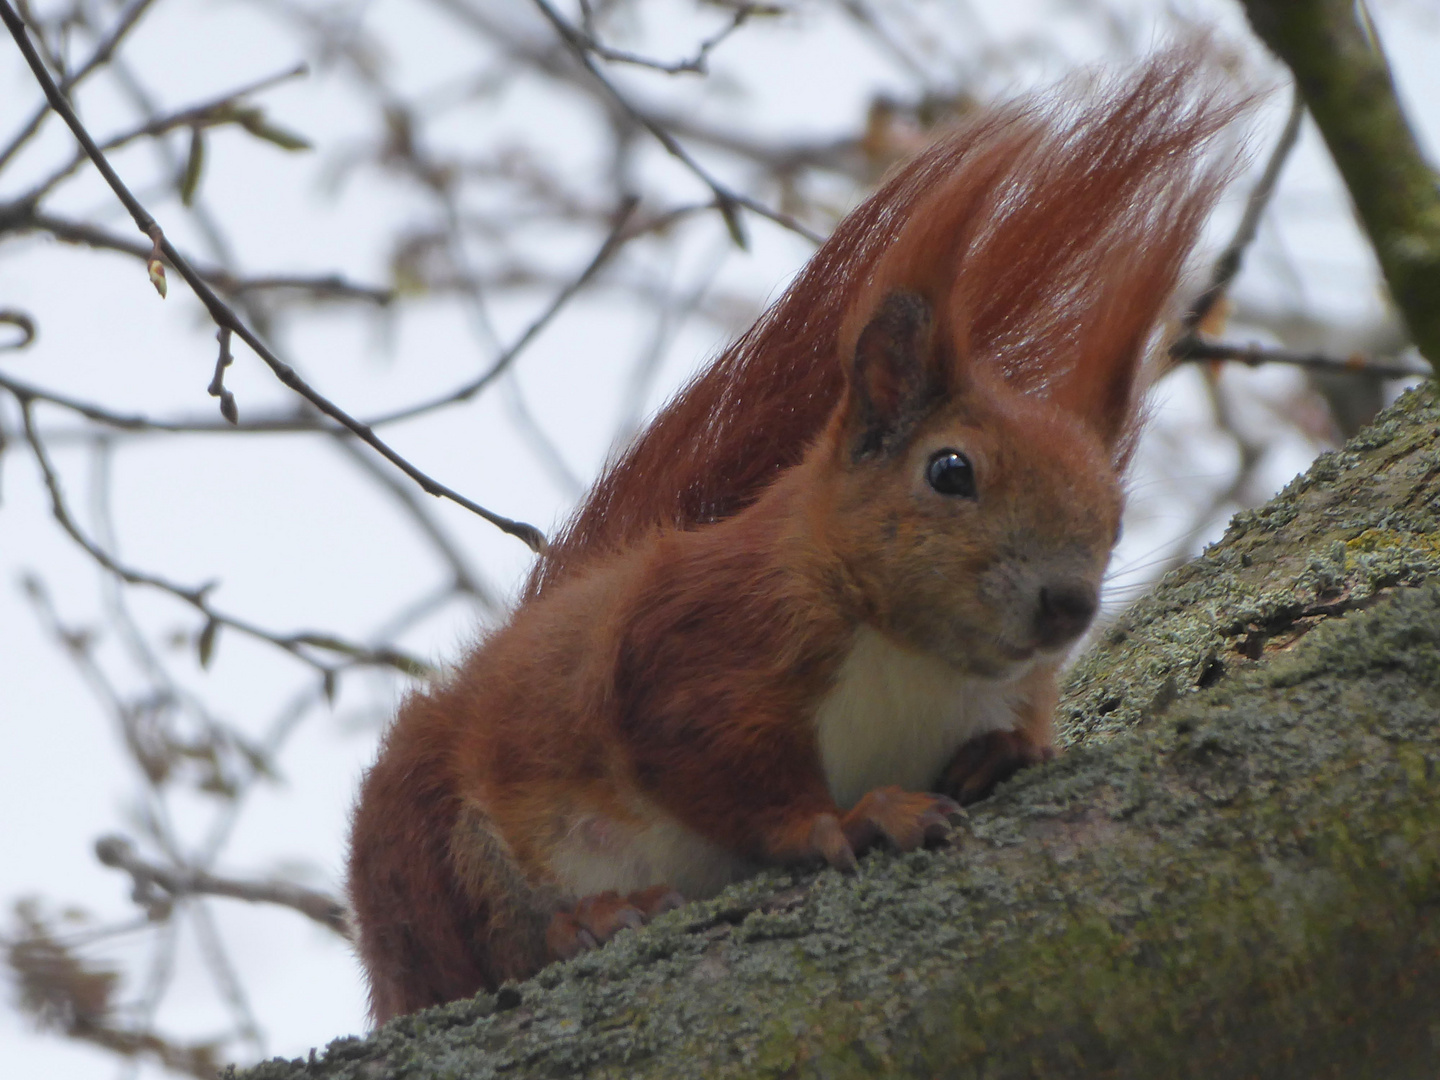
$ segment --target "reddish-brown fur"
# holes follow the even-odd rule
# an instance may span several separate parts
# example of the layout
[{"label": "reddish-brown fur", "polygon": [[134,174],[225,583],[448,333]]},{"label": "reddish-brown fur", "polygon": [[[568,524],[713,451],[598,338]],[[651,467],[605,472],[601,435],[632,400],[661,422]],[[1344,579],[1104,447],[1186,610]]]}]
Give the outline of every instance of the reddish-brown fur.
[{"label": "reddish-brown fur", "polygon": [[[927,782],[972,797],[1016,767],[1048,756],[1055,671],[1089,611],[1058,621],[1046,606],[1061,587],[1094,593],[1119,520],[1119,477],[1133,432],[1140,364],[1219,179],[1202,165],[1202,148],[1235,112],[1208,91],[1191,54],[1171,54],[1154,61],[1121,90],[1062,117],[1033,103],[1001,108],[963,127],[907,166],[838,228],[780,302],[668,407],[597,485],[561,537],[540,560],[519,609],[448,678],[405,702],[362,789],[354,823],[349,883],[376,1020],[497,986],[670,906],[674,896],[644,868],[627,872],[633,895],[573,896],[564,881],[600,879],[627,860],[722,876],[768,862],[824,861],[843,868],[877,838],[907,850],[942,831],[949,800],[882,784],[850,805],[837,805],[817,718],[845,681],[862,632],[950,678],[970,679],[1006,709],[1003,728],[974,738]],[[926,487],[928,460],[957,446],[973,461],[979,494],[956,498]],[[656,844],[680,835],[683,858]]]}]

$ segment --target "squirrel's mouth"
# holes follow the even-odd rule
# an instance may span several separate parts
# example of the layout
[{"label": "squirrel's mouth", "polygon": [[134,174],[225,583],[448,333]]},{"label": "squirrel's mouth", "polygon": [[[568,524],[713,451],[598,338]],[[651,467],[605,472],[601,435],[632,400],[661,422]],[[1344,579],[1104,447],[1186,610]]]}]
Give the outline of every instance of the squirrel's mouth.
[{"label": "squirrel's mouth", "polygon": [[963,663],[959,666],[975,675],[991,679],[1007,680],[1020,676],[1041,650],[1034,644],[1023,645],[990,636],[978,640],[972,639],[973,644],[965,652]]},{"label": "squirrel's mouth", "polygon": [[997,640],[994,644],[995,651],[1005,660],[1011,663],[1020,663],[1030,660],[1039,650],[1038,645],[1020,646]]}]

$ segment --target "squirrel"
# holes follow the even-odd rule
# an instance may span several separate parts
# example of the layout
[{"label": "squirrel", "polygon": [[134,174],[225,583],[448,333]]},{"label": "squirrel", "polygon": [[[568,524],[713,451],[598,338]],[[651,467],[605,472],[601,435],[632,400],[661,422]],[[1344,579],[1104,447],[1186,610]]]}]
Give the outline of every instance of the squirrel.
[{"label": "squirrel", "polygon": [[1241,107],[1223,93],[1194,47],[1159,54],[1117,87],[1088,90],[1079,105],[1028,100],[979,112],[902,167],[834,231],[780,300],[669,405],[605,473],[533,570],[515,610],[451,674],[405,699],[362,786],[353,820],[348,887],[375,1023],[517,980],[769,865],[855,867],[857,854],[878,843],[904,851],[944,838],[952,815],[1019,768],[1051,758],[1058,669],[1098,609],[1100,584],[1121,523],[1123,470],[1134,446],[1144,363],[1226,169],[1209,149]]}]

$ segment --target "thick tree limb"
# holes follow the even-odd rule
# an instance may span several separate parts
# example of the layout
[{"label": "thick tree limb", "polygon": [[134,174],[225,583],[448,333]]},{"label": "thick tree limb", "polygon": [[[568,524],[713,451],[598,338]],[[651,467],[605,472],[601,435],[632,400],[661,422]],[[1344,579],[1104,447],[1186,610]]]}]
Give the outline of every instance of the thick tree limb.
[{"label": "thick tree limb", "polygon": [[1351,196],[1361,222],[1373,246],[1393,298],[1421,352],[1433,367],[1440,363],[1440,190],[1434,167],[1424,159],[1400,105],[1379,40],[1370,30],[1364,4],[1349,0],[1242,0],[1254,32],[1291,68]]},{"label": "thick tree limb", "polygon": [[1004,1077],[1431,1076],[1440,1003],[1440,633],[1440,399],[1429,385],[1413,393],[1265,507],[1238,516],[1225,538],[1129,612],[1074,671],[1061,715],[1069,748],[1055,764],[1027,772],[975,809],[949,850],[865,857],[857,876],[773,873],[686,908],[522,985],[397,1020],[367,1039],[342,1039],[312,1063],[271,1062],[243,1075],[249,1079],[404,1077]]}]

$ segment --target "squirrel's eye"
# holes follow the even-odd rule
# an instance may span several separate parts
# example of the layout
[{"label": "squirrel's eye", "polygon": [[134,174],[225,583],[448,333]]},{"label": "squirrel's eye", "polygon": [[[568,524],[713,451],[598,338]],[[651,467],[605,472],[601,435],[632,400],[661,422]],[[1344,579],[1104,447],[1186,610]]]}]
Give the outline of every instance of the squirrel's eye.
[{"label": "squirrel's eye", "polygon": [[977,491],[973,466],[965,455],[953,449],[945,449],[937,452],[931,457],[926,470],[927,483],[937,492],[944,495],[972,498],[976,497]]}]

